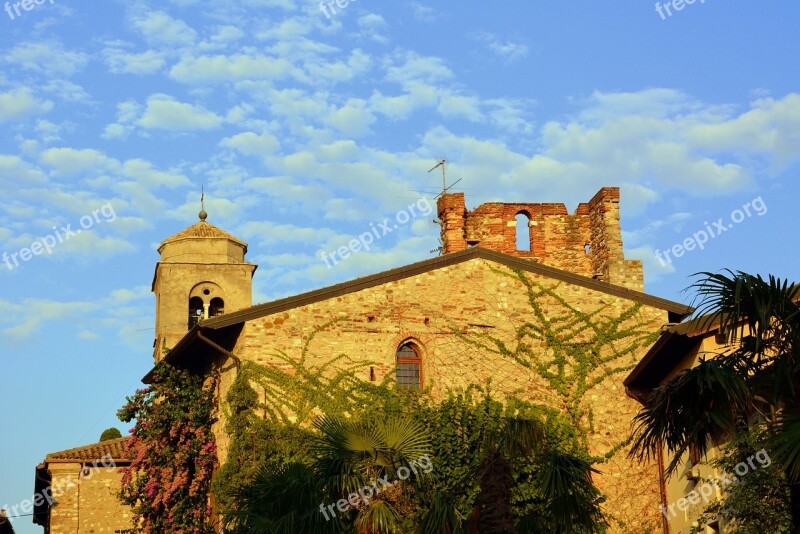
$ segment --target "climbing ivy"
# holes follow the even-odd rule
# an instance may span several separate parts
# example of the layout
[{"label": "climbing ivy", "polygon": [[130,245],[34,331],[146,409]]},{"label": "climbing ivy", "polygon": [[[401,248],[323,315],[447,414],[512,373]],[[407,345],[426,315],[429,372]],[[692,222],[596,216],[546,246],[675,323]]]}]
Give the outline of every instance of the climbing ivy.
[{"label": "climbing ivy", "polygon": [[[463,342],[476,348],[485,354],[493,354],[512,361],[530,370],[545,380],[559,400],[563,410],[575,428],[581,430],[585,438],[594,430],[594,415],[585,398],[587,392],[613,376],[628,372],[635,367],[637,355],[654,343],[659,334],[652,324],[641,317],[642,303],[633,303],[617,315],[610,315],[603,307],[589,313],[582,311],[562,297],[557,291],[561,284],[547,286],[532,281],[519,269],[506,270],[492,267],[493,272],[519,282],[526,292],[531,311],[538,322],[524,321],[515,326],[515,337],[511,342],[485,332],[466,334],[457,330],[453,331]],[[605,462],[631,441],[622,438],[604,456],[595,458],[594,462]],[[553,310],[553,302],[562,309]],[[542,302],[548,298],[547,306]]]}]

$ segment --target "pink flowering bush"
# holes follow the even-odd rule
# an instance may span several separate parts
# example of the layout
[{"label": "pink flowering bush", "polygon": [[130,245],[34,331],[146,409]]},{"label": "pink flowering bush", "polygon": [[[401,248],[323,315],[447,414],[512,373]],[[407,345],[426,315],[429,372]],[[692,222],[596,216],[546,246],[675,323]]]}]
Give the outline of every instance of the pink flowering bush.
[{"label": "pink flowering bush", "polygon": [[205,534],[213,532],[209,495],[212,476],[217,463],[216,447],[211,427],[214,421],[213,397],[214,383],[205,385],[203,377],[193,375],[162,363],[157,369],[152,386],[137,391],[117,414],[124,423],[136,420],[127,449],[133,463],[123,472],[121,501],[132,507],[139,533]]}]

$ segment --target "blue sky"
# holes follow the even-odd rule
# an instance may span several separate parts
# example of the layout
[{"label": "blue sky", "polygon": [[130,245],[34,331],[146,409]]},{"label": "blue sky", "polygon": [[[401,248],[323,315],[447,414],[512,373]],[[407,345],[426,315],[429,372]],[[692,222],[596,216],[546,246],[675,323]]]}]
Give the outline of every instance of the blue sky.
[{"label": "blue sky", "polygon": [[[691,273],[731,268],[798,279],[797,203],[800,165],[799,4],[792,1],[699,0],[663,20],[650,1],[588,2],[355,1],[328,19],[313,0],[173,0],[161,2],[48,0],[30,11],[0,12],[0,249],[11,256],[43,238],[52,251],[0,265],[0,329],[1,367],[0,505],[14,505],[32,494],[34,469],[47,453],[92,442],[109,426],[120,426],[114,414],[151,366],[155,300],[149,290],[159,241],[195,222],[203,184],[210,221],[250,243],[249,260],[258,263],[253,301],[261,302],[431,257],[439,234],[432,215],[415,217],[365,251],[328,269],[318,254],[338,247],[440,188],[440,175],[426,173],[442,155],[471,208],[488,201],[565,202],[571,211],[603,186],[619,186],[626,255],[645,261],[646,291],[683,302]],[[726,232],[663,266],[654,256],[721,220]],[[26,518],[14,522],[18,533],[42,532]],[[82,228],[63,242],[62,227]]]}]

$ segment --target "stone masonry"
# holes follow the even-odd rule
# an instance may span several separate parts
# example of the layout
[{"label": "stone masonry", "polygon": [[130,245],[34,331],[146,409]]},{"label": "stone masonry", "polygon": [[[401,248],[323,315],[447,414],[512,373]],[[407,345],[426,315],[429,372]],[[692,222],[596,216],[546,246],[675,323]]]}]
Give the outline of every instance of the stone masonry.
[{"label": "stone masonry", "polygon": [[[625,260],[622,245],[619,211],[619,188],[602,188],[588,203],[581,203],[573,215],[569,214],[563,203],[487,203],[467,212],[463,193],[443,194],[437,201],[438,215],[441,224],[441,237],[444,254],[464,250],[472,246],[480,246],[518,257],[523,257],[573,273],[642,291],[644,286],[642,265],[640,260]],[[517,225],[516,217],[520,213],[529,219],[530,251],[518,250],[516,245]]]},{"label": "stone masonry", "polygon": [[[299,360],[307,340],[306,368],[336,371],[330,360],[340,356],[349,364],[363,362],[357,375],[363,379],[379,381],[394,372],[396,348],[411,340],[421,351],[423,386],[430,386],[432,395],[441,398],[449,388],[464,388],[471,384],[486,384],[491,378],[493,390],[500,396],[514,395],[564,411],[567,403],[539,374],[507,357],[479,350],[464,342],[462,335],[476,338],[487,333],[512,347],[520,324],[541,321],[531,307],[525,287],[508,275],[511,270],[480,258],[412,277],[246,322],[233,351],[241,360],[278,367],[290,373],[290,367],[276,356],[278,350]],[[613,532],[644,532],[649,528],[657,528],[659,499],[658,473],[655,465],[642,465],[626,459],[624,447],[598,468],[603,472],[595,480],[608,497],[606,508],[610,516],[625,525],[624,529],[614,527]],[[592,431],[587,431],[592,454],[604,455],[620,444],[628,435],[631,419],[638,407],[624,392],[622,384],[624,373],[614,374],[611,368],[633,366],[647,346],[596,372],[597,384],[587,390],[583,400],[595,416]],[[555,318],[566,313],[560,300],[601,322],[631,309],[636,302],[539,276],[527,275],[537,287],[552,289],[555,296],[545,298],[544,315]],[[668,320],[666,311],[644,306],[620,328],[638,323],[645,330],[655,332]],[[216,429],[221,462],[225,462],[229,440],[222,430],[225,420],[223,412]],[[221,378],[220,398],[224,399],[235,376],[234,366],[226,366]],[[614,348],[611,344],[603,349],[604,357],[610,356]]]}]

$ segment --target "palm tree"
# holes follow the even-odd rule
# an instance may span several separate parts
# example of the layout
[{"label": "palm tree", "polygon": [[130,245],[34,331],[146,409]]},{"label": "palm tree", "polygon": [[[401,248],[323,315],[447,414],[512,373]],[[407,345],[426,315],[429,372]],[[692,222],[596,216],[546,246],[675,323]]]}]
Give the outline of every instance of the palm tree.
[{"label": "palm tree", "polygon": [[390,414],[382,417],[360,421],[349,421],[332,417],[324,417],[316,422],[320,435],[313,448],[317,457],[315,469],[330,498],[336,500],[357,495],[359,503],[353,506],[355,516],[353,523],[357,532],[367,534],[385,534],[398,531],[401,520],[413,507],[408,494],[414,489],[411,484],[422,480],[424,472],[420,463],[423,458],[430,462],[431,447],[428,435],[424,427],[414,419],[397,414]]},{"label": "palm tree", "polygon": [[634,420],[635,428],[631,455],[640,459],[654,458],[662,443],[673,456],[667,468],[667,475],[674,473],[686,451],[694,448],[702,457],[713,442],[719,442],[734,432],[741,432],[748,421],[759,420],[772,434],[770,446],[774,459],[782,465],[791,483],[792,514],[795,532],[800,532],[800,301],[800,286],[772,276],[767,279],[741,272],[727,271],[723,274],[700,273],[701,279],[692,285],[700,302],[697,313],[700,329],[717,325],[732,349],[700,362],[696,367],[682,371],[654,390]]},{"label": "palm tree", "polygon": [[[479,482],[479,489],[466,522],[461,521],[457,511],[448,497],[436,491],[427,512],[423,515],[420,532],[428,533],[457,534],[465,531],[471,534],[514,534],[518,532],[550,534],[589,534],[602,531],[606,525],[600,508],[601,494],[592,482],[592,473],[596,472],[588,461],[550,447],[541,420],[518,417],[505,417],[499,426],[486,431],[482,440],[477,467],[469,473]],[[525,481],[520,468],[522,464],[533,460],[537,465],[532,481],[540,496],[538,510],[517,520],[513,515],[512,492],[517,484]]]},{"label": "palm tree", "polygon": [[391,414],[384,417],[355,421],[326,416],[315,422],[319,434],[313,438],[312,450],[315,458],[310,466],[295,462],[280,466],[268,466],[261,469],[252,483],[241,489],[234,496],[238,508],[228,519],[229,531],[234,533],[285,534],[300,532],[319,534],[354,531],[360,534],[386,534],[398,532],[403,519],[412,508],[410,498],[413,488],[425,475],[424,464],[430,461],[430,441],[424,427],[414,420],[397,414]]}]

